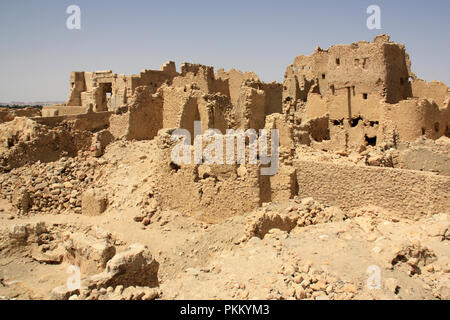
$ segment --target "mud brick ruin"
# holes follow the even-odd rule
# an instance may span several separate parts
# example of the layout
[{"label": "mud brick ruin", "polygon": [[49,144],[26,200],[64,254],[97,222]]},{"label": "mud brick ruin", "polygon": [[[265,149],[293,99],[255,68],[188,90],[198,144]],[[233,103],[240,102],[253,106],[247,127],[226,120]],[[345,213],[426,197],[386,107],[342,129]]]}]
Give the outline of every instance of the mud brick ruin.
[{"label": "mud brick ruin", "polygon": [[[413,220],[448,212],[450,184],[450,92],[446,84],[437,81],[427,82],[413,74],[410,58],[403,45],[390,41],[389,35],[379,35],[371,42],[364,41],[322,49],[318,46],[310,56],[299,55],[286,69],[283,83],[261,81],[255,73],[220,69],[215,72],[213,67],[199,64],[183,63],[178,71],[173,61],[166,62],[159,70],[143,70],[137,75],[116,74],[109,70],[92,72],[74,71],[70,74],[70,92],[66,104],[45,106],[40,110],[0,110],[0,201],[6,201],[15,213],[10,218],[49,214],[83,215],[88,219],[114,218],[103,223],[118,228],[129,221],[143,228],[162,228],[166,225],[189,229],[213,225],[218,235],[226,235],[233,238],[220,242],[230,246],[245,242],[253,237],[281,239],[275,228],[285,232],[315,224],[356,218],[359,224],[364,214],[381,219],[381,210],[386,210],[384,217],[401,217]],[[170,157],[175,143],[170,136],[176,128],[187,129],[194,137],[194,121],[201,121],[203,133],[212,127],[225,134],[227,129],[279,129],[279,171],[271,176],[260,175],[261,164],[174,164]],[[120,265],[122,257],[115,259],[110,237],[75,233],[70,228],[72,242],[61,259],[36,256],[43,261],[74,261],[88,270],[102,271],[108,263]],[[147,285],[118,278],[111,267],[92,280],[97,291],[114,285],[137,286]],[[122,253],[137,258],[150,257],[148,268],[153,287],[157,265],[146,248],[134,246]],[[38,226],[26,226],[8,234],[25,245],[29,237],[41,235]],[[92,241],[108,248],[101,252],[94,268],[90,267],[84,246]],[[313,297],[315,291],[337,298],[340,292],[305,287],[293,291],[298,298]],[[75,293],[57,289],[53,295],[66,299]],[[162,269],[176,272],[175,267],[162,260]],[[241,224],[249,228],[244,235],[239,233]],[[176,225],[180,219],[188,219],[189,224]],[[155,299],[157,293],[146,291],[145,295]],[[438,234],[448,240],[447,230]],[[169,259],[182,259],[177,255]],[[266,297],[275,297],[273,292]]]},{"label": "mud brick ruin", "polygon": [[[419,138],[435,140],[443,136],[449,136],[449,91],[445,83],[421,81],[411,70],[411,63],[403,45],[391,41],[387,35],[379,35],[371,43],[363,41],[347,45],[333,46],[326,50],[317,47],[312,55],[295,57],[293,64],[287,67],[283,83],[264,83],[254,73],[220,69],[215,74],[213,67],[183,62],[179,73],[171,60],[157,70],[144,70],[138,75],[119,75],[109,71],[83,72],[75,71],[70,74],[70,95],[65,105],[43,106],[41,117],[32,117],[28,120],[16,120],[4,142],[3,166],[5,171],[38,160],[45,161],[58,159],[62,153],[74,156],[81,150],[89,150],[94,156],[101,156],[108,144],[118,140],[159,140],[160,166],[155,167],[165,185],[161,201],[168,208],[178,206],[187,212],[198,211],[205,220],[220,221],[229,216],[256,208],[266,202],[291,198],[299,194],[317,197],[328,203],[350,206],[353,201],[334,198],[332,189],[339,186],[346,178],[329,180],[330,163],[325,164],[314,172],[305,177],[312,164],[297,156],[304,147],[323,152],[334,152],[344,156],[357,152],[361,154],[373,149],[364,161],[370,166],[407,168],[421,166],[414,154],[402,155],[402,146]],[[170,162],[171,143],[167,137],[174,128],[185,128],[194,136],[194,121],[202,121],[202,132],[211,127],[225,133],[226,129],[279,129],[281,165],[278,173],[270,177],[260,176],[257,167],[248,166],[238,171],[239,165],[218,166],[194,165],[181,166],[181,171],[174,175]],[[433,206],[446,207],[448,202],[445,190],[437,185],[448,185],[450,181],[440,176],[431,176],[418,172],[412,176],[401,171],[395,174],[401,184],[400,190],[382,191],[388,194],[392,192],[402,194],[400,207],[408,207],[420,201],[420,210],[429,211],[428,194],[410,188],[415,175],[423,175],[433,193]],[[355,193],[360,195],[355,202],[366,201],[372,204],[379,202],[376,187],[367,183],[356,187],[348,183],[349,198]],[[422,171],[440,171],[449,175],[448,160],[436,151],[436,159],[423,165]],[[375,186],[381,176],[386,180],[391,174],[390,170],[356,166],[366,181],[373,173]],[[384,189],[396,188],[397,182],[385,184]],[[19,137],[27,130],[21,126],[30,127],[26,137]],[[364,190],[371,193],[371,198],[365,199]],[[230,204],[229,196],[236,200]],[[217,182],[222,184],[217,192]],[[44,138],[38,134],[53,136]],[[203,177],[215,177],[213,181]],[[186,191],[180,196],[180,188]],[[393,150],[400,151],[392,155]]]},{"label": "mud brick ruin", "polygon": [[[144,70],[138,75],[118,75],[108,71],[86,72],[72,72],[70,79],[70,93],[68,101],[62,106],[45,106],[42,113],[44,117],[84,114],[91,112],[110,112],[116,115],[110,118],[111,131],[117,139],[124,135],[129,139],[152,139],[161,128],[181,127],[191,129],[193,120],[201,120],[205,129],[248,128],[259,129],[264,128],[266,117],[272,114],[279,114],[285,117],[284,125],[293,127],[291,138],[304,144],[323,143],[319,148],[334,149],[357,148],[366,143],[370,145],[393,145],[401,141],[412,141],[421,136],[433,139],[449,134],[448,87],[443,83],[433,81],[428,83],[418,78],[410,69],[411,63],[403,45],[389,41],[387,34],[376,37],[372,43],[363,41],[347,45],[337,45],[325,50],[318,47],[311,56],[296,56],[293,64],[286,68],[284,83],[264,83],[253,73],[231,70],[227,73],[221,68],[215,75],[212,67],[195,64],[183,63],[179,74],[173,61],[168,62],[158,70]],[[310,131],[311,140],[301,131]],[[303,123],[309,122],[313,123],[309,127]]]}]

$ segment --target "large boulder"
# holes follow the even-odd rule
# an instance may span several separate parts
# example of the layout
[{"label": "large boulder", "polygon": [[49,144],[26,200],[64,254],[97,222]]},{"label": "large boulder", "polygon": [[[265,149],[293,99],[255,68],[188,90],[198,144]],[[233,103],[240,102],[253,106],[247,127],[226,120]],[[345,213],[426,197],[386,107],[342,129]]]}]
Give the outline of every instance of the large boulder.
[{"label": "large boulder", "polygon": [[108,261],[115,255],[116,249],[108,235],[95,237],[94,235],[85,234],[80,232],[75,232],[75,233],[68,235],[64,242],[64,246],[66,251],[65,259],[68,263],[79,266],[82,273],[87,274],[95,274],[103,271],[106,266]]},{"label": "large boulder", "polygon": [[131,245],[124,251],[115,255],[107,264],[105,269],[102,273],[92,276],[88,281],[87,287],[92,288],[106,288],[111,286],[114,287],[122,284],[124,287],[133,286],[154,287],[158,286],[158,280],[157,275],[159,267],[159,263],[153,259],[152,255],[147,247],[138,243],[136,243]]}]

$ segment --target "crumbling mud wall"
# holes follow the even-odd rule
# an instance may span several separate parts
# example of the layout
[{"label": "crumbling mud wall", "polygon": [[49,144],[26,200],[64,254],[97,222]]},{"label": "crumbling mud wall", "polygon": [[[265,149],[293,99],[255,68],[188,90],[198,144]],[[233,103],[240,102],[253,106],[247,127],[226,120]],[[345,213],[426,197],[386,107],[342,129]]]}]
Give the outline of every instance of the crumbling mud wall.
[{"label": "crumbling mud wall", "polygon": [[[216,129],[225,134],[227,129],[236,128],[236,123],[233,111],[233,106],[229,97],[224,95],[218,94],[207,94],[199,97],[197,101],[200,118],[200,121],[202,121],[202,132],[210,128]],[[184,126],[179,126],[182,128]]]},{"label": "crumbling mud wall", "polygon": [[233,215],[239,214],[253,210],[261,205],[259,183],[259,169],[257,165],[249,166],[210,164],[194,164],[193,160],[190,164],[177,164],[172,161],[171,154],[173,148],[176,143],[171,140],[171,133],[174,129],[163,129],[158,133],[157,142],[160,149],[155,167],[156,182],[155,186],[162,208],[177,210],[208,222],[219,222]]},{"label": "crumbling mud wall", "polygon": [[258,130],[264,128],[265,122],[265,101],[266,97],[264,91],[250,86],[243,85],[240,90],[238,102],[236,108],[236,120],[238,124],[239,122],[239,127],[245,130],[250,129]]},{"label": "crumbling mud wall", "polygon": [[437,176],[431,173],[378,167],[365,167],[316,161],[294,160],[293,164],[297,172],[298,193],[300,197],[312,197],[325,204],[338,206],[343,209],[348,210],[366,205],[373,205],[402,212],[412,218],[422,215],[429,215],[448,211],[450,204],[448,193],[450,189],[450,178],[446,176]]},{"label": "crumbling mud wall", "polygon": [[91,104],[90,104],[86,106],[57,106],[59,105],[51,106],[44,106],[42,109],[42,116],[45,117],[62,116],[66,115],[70,115],[85,114],[89,112],[93,112],[93,109]]},{"label": "crumbling mud wall", "polygon": [[428,83],[424,80],[420,79],[414,79],[411,83],[412,96],[421,99],[427,99],[432,100],[441,108],[445,108],[445,103],[450,97],[449,89],[447,85],[441,82],[437,81],[432,81]]},{"label": "crumbling mud wall", "polygon": [[14,108],[16,109],[8,108],[1,108],[0,106],[0,124],[6,122],[14,120],[15,117],[37,117],[41,115],[41,111],[37,108],[28,107],[24,108]]},{"label": "crumbling mud wall", "polygon": [[124,138],[128,140],[134,140],[153,139],[157,133],[163,126],[163,100],[160,94],[153,94],[153,88],[146,86],[137,87],[131,100],[127,111],[123,113],[111,115],[109,130],[116,140]]},{"label": "crumbling mud wall", "polygon": [[[226,153],[224,152],[223,164],[215,163],[206,163],[203,157],[201,163],[196,163],[194,150],[193,146],[187,146],[190,151],[190,163],[178,163],[172,158],[172,153],[179,151],[178,141],[172,141],[172,132],[176,129],[161,129],[155,139],[158,146],[157,159],[154,165],[154,180],[151,185],[154,191],[153,197],[157,199],[163,210],[176,210],[192,216],[203,221],[217,223],[235,215],[240,215],[253,210],[266,202],[286,200],[294,197],[297,193],[297,187],[295,171],[291,166],[282,166],[274,176],[261,175],[261,163],[252,164],[247,161],[243,164],[226,164]],[[209,142],[203,141],[202,150],[208,148]],[[250,159],[247,148],[246,153],[246,160]]]},{"label": "crumbling mud wall", "polygon": [[397,167],[404,169],[433,172],[438,174],[450,176],[450,159],[449,154],[450,138],[444,136],[435,141],[430,139],[423,139],[425,138],[418,139],[411,143],[403,143],[398,146],[399,157]]},{"label": "crumbling mud wall", "polygon": [[[449,135],[448,125],[450,96],[447,85],[437,82],[426,82],[417,78],[410,69],[411,62],[403,44],[392,42],[389,36],[384,34],[374,38],[372,42],[362,41],[346,45],[335,45],[325,50],[317,47],[312,55],[296,57],[292,65],[287,66],[283,84],[261,82],[255,73],[220,69],[215,74],[213,67],[199,64],[183,63],[178,73],[174,62],[169,61],[158,70],[144,70],[138,75],[118,75],[109,70],[92,72],[72,72],[70,81],[71,89],[66,106],[49,106],[44,108],[44,115],[51,116],[110,111],[117,113],[113,118],[115,136],[127,136],[142,139],[155,136],[157,130],[162,128],[183,127],[193,134],[193,121],[202,121],[202,132],[213,127],[221,130],[243,128],[263,129],[265,125],[266,117],[275,113],[284,114],[294,131],[295,144],[305,144],[328,150],[357,150],[364,146],[376,146],[385,141],[390,130],[398,141],[410,141],[421,136],[436,139],[443,135]],[[132,123],[123,119],[124,110],[128,110],[137,89],[143,86],[147,88],[138,92],[142,99],[157,93],[162,97],[162,126],[157,115],[152,123],[150,133],[138,134],[141,130],[140,116]],[[143,115],[142,120],[152,118],[146,110],[124,116]],[[328,128],[323,128],[324,118],[328,118]],[[124,124],[131,129],[123,129]]]},{"label": "crumbling mud wall", "polygon": [[229,95],[232,103],[237,104],[239,97],[240,93],[240,89],[243,84],[246,80],[250,80],[259,81],[258,76],[252,72],[242,72],[235,69],[231,69],[227,72],[223,69],[218,69],[215,77],[224,81],[228,81],[229,91]]},{"label": "crumbling mud wall", "polygon": [[173,79],[172,85],[176,87],[187,88],[195,88],[205,93],[219,93],[228,96],[230,95],[228,81],[224,80],[220,78],[216,78],[214,74],[214,67],[197,64],[184,63],[181,66],[181,71],[179,75]]},{"label": "crumbling mud wall", "polygon": [[1,144],[0,147],[0,171],[7,171],[24,165],[28,163],[33,163],[37,161],[48,162],[57,160],[64,155],[71,156],[76,156],[79,150],[88,150],[91,143],[92,133],[85,131],[74,130],[67,126],[60,126],[50,129],[27,118],[22,118],[18,117],[0,127]]},{"label": "crumbling mud wall", "polygon": [[[172,79],[177,75],[174,62],[168,61],[158,70],[143,70],[137,75],[133,75],[127,76],[122,74],[120,75],[115,74],[110,70],[91,72],[81,72],[75,71],[71,73],[70,80],[70,92],[68,101],[66,102],[66,106],[79,106],[86,107],[92,104],[93,110],[97,112],[106,111],[115,111],[126,105],[135,92],[136,88],[143,86],[147,86],[151,93],[155,93],[160,86],[165,83],[171,83]],[[52,106],[53,109],[64,109],[63,106]]]},{"label": "crumbling mud wall", "polygon": [[400,141],[413,141],[419,137],[424,136],[430,139],[435,139],[448,134],[449,120],[449,107],[441,108],[435,103],[433,103],[425,99],[421,100],[415,98],[413,99],[403,100],[396,104],[383,104],[381,112],[381,124],[391,121],[395,126]]},{"label": "crumbling mud wall", "polygon": [[38,123],[46,126],[52,128],[63,125],[65,123],[69,124],[70,127],[76,130],[83,131],[87,131],[94,132],[99,131],[108,127],[110,122],[111,112],[98,112],[94,113],[83,114],[73,115],[60,116],[46,117],[35,117],[31,119]]}]

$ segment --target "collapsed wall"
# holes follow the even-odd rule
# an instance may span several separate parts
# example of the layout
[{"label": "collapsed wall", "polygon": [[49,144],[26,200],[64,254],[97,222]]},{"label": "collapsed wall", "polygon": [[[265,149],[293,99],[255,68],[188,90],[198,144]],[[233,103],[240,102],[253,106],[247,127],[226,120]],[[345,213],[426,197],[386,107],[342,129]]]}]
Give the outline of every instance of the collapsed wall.
[{"label": "collapsed wall", "polygon": [[73,130],[65,126],[58,126],[51,128],[41,125],[30,119],[18,117],[11,121],[5,124],[0,127],[0,171],[7,171],[37,161],[48,162],[55,161],[63,156],[76,156],[80,150],[88,150],[91,143],[92,134],[87,131]]}]

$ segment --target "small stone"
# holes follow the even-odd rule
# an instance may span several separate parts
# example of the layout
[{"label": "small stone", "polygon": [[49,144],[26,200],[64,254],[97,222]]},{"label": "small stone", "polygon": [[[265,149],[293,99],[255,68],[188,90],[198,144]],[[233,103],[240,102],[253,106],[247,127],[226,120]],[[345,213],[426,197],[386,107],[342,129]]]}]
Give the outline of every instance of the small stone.
[{"label": "small stone", "polygon": [[145,226],[149,225],[151,222],[151,220],[147,217],[146,217],[142,220],[142,224]]},{"label": "small stone", "polygon": [[153,300],[158,297],[159,294],[158,294],[157,290],[151,290],[148,292],[146,292],[142,298],[142,300]]},{"label": "small stone", "polygon": [[303,275],[298,274],[300,275],[296,275],[294,278],[294,282],[297,284],[299,284],[305,279],[301,276]]},{"label": "small stone", "polygon": [[372,251],[377,254],[381,252],[383,250],[379,247],[377,246],[373,248]]},{"label": "small stone", "polygon": [[344,239],[349,241],[353,239],[352,235],[350,234],[345,234],[344,237]]},{"label": "small stone", "polygon": [[295,295],[298,300],[305,299],[307,296],[306,291],[301,286],[297,286],[295,290]]},{"label": "small stone", "polygon": [[76,294],[79,294],[79,290],[75,289],[68,289],[68,287],[64,285],[63,286],[55,287],[51,292],[51,297],[55,300],[66,300],[70,298],[72,296]]},{"label": "small stone", "polygon": [[351,284],[348,283],[343,286],[343,291],[349,293],[356,293],[354,294],[358,293],[358,287],[352,284]]}]

